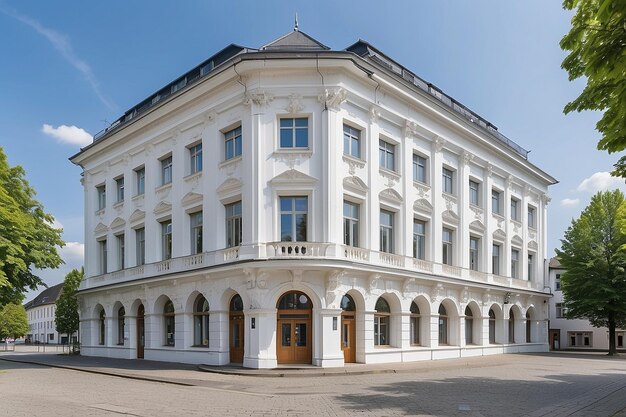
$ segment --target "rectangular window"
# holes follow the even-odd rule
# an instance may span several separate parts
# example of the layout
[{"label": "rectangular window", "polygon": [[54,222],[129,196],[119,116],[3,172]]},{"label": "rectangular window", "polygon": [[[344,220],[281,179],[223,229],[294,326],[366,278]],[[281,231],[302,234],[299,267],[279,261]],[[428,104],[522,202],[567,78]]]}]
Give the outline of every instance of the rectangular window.
[{"label": "rectangular window", "polygon": [[443,169],[442,167],[442,190],[444,193],[453,194],[453,171],[444,167]]},{"label": "rectangular window", "polygon": [[171,92],[172,94],[186,86],[187,82],[187,78],[185,77],[182,78],[173,84],[172,84],[171,88]]},{"label": "rectangular window", "polygon": [[469,198],[470,204],[477,206],[480,206],[479,201],[479,183],[475,181],[469,180]]},{"label": "rectangular window", "polygon": [[500,192],[496,190],[492,190],[492,213],[497,214],[502,214],[501,209],[501,192]]},{"label": "rectangular window", "polygon": [[97,210],[101,210],[105,208],[106,206],[106,188],[104,184],[96,187],[97,195]]},{"label": "rectangular window", "polygon": [[500,258],[501,246],[497,244],[493,244],[492,249],[492,273],[495,275],[500,275],[500,262],[501,264]]},{"label": "rectangular window", "polygon": [[532,282],[534,270],[534,255],[530,253],[528,255],[528,280]]},{"label": "rectangular window", "polygon": [[139,228],[141,229],[136,229],[135,233],[136,243],[136,265],[145,265],[145,228]]},{"label": "rectangular window", "polygon": [[190,227],[191,249],[191,255],[202,253],[203,249],[203,214],[202,211],[190,214]]},{"label": "rectangular window", "polygon": [[555,289],[556,291],[560,291],[561,289],[561,274],[556,274],[555,283]]},{"label": "rectangular window", "polygon": [[570,347],[592,347],[592,332],[568,332],[568,336],[570,343]]},{"label": "rectangular window", "polygon": [[162,260],[166,260],[171,259],[172,255],[172,225],[171,220],[169,220],[161,223],[161,242],[162,256]]},{"label": "rectangular window", "polygon": [[427,173],[426,158],[416,154],[413,154],[413,180],[423,183],[427,184]]},{"label": "rectangular window", "polygon": [[389,143],[383,140],[379,140],[379,160],[380,168],[386,169],[388,170],[395,171],[395,145]]},{"label": "rectangular window", "polygon": [[146,168],[142,167],[135,170],[136,180],[136,195],[143,195],[145,192],[145,169]]},{"label": "rectangular window", "polygon": [[359,246],[359,205],[348,201],[343,201],[343,217],[344,223],[343,227],[344,237],[344,244],[347,245],[357,247]]},{"label": "rectangular window", "polygon": [[426,238],[425,234],[426,230],[426,223],[420,220],[414,219],[413,230],[413,257],[417,259],[424,260],[425,258],[425,254]]},{"label": "rectangular window", "polygon": [[519,200],[512,198],[511,201],[511,213],[510,215],[512,220],[519,221],[520,216],[519,213]]},{"label": "rectangular window", "polygon": [[194,174],[202,171],[203,167],[202,147],[202,143],[199,143],[189,148],[190,158],[190,174]]},{"label": "rectangular window", "polygon": [[360,139],[361,131],[350,126],[344,124],[343,128],[344,148],[344,154],[357,158],[361,158],[361,144]]},{"label": "rectangular window", "polygon": [[453,259],[453,230],[444,227],[442,230],[442,263],[448,265],[452,265]]},{"label": "rectangular window", "polygon": [[98,241],[99,247],[100,272],[102,274],[106,274],[107,272],[107,240],[106,239]]},{"label": "rectangular window", "polygon": [[118,254],[117,252],[118,258],[118,269],[121,270],[125,268],[125,236],[124,234],[116,235]]},{"label": "rectangular window", "polygon": [[535,220],[536,222],[535,215],[535,208],[531,206],[528,206],[528,227],[534,228],[536,227]]},{"label": "rectangular window", "polygon": [[511,277],[514,278],[519,278],[519,260],[520,254],[519,250],[515,249],[511,249]]},{"label": "rectangular window", "polygon": [[480,239],[475,237],[470,237],[469,253],[470,269],[475,271],[479,271],[479,251]]},{"label": "rectangular window", "polygon": [[242,155],[242,128],[238,127],[224,133],[224,148],[225,152],[224,156],[224,160],[229,160]]},{"label": "rectangular window", "polygon": [[162,183],[162,185],[168,184],[172,182],[172,155],[161,160]]},{"label": "rectangular window", "polygon": [[383,210],[381,208],[379,217],[380,223],[380,251],[382,252],[393,253],[394,247],[394,213],[389,211]]},{"label": "rectangular window", "polygon": [[282,118],[280,121],[280,148],[308,148],[308,118]]},{"label": "rectangular window", "polygon": [[240,246],[242,238],[242,208],[241,201],[238,201],[231,204],[225,205],[226,236],[226,247],[235,247]]},{"label": "rectangular window", "polygon": [[117,199],[116,201],[117,203],[125,201],[124,200],[124,178],[123,176],[115,180],[116,184],[116,195]]},{"label": "rectangular window", "polygon": [[307,240],[308,197],[304,196],[299,196],[297,197],[280,197],[280,206],[281,214],[280,223],[281,241],[285,242],[292,241],[298,241],[303,242]]}]

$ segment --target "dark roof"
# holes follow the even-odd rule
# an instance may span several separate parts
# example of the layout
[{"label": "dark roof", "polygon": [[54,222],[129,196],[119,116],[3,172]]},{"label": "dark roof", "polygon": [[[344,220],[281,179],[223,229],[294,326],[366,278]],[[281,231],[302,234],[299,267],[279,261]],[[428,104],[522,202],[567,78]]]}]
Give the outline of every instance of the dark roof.
[{"label": "dark roof", "polygon": [[54,286],[48,288],[43,291],[31,301],[27,302],[24,306],[26,310],[36,307],[44,305],[53,304],[57,301],[61,294],[63,290],[63,282]]},{"label": "dark roof", "polygon": [[314,50],[329,50],[329,48],[305,33],[298,30],[293,31],[277,39],[262,47],[261,50],[268,51],[282,50],[281,51],[305,50],[309,51]]},{"label": "dark roof", "polygon": [[549,264],[549,268],[563,268],[559,261],[557,257],[554,257],[550,259]]}]

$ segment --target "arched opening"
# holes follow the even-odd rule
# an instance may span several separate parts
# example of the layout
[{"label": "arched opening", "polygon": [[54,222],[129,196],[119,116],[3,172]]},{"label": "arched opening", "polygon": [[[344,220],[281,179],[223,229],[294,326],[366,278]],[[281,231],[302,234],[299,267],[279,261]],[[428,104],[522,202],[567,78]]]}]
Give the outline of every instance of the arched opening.
[{"label": "arched opening", "polygon": [[512,309],[511,309],[509,313],[508,329],[509,339],[509,343],[515,343],[515,315]]},{"label": "arched opening", "polygon": [[389,303],[383,297],[379,297],[376,303],[375,308],[376,312],[374,316],[374,346],[389,346],[390,322],[390,310]]},{"label": "arched opening", "polygon": [[526,343],[531,343],[531,331],[532,321],[529,312],[527,312],[526,315]]},{"label": "arched opening", "polygon": [[144,320],[145,314],[145,309],[143,305],[144,304],[140,304],[138,308],[137,317],[137,359],[144,359],[145,335],[145,324]]},{"label": "arched opening", "polygon": [[277,304],[278,313],[277,318],[277,330],[278,334],[277,353],[277,360],[279,364],[307,363],[311,363],[312,359],[312,302],[306,294],[298,291],[292,291],[283,295],[280,299]]},{"label": "arched opening", "polygon": [[106,323],[105,312],[103,308],[100,310],[99,317],[99,342],[98,340],[99,345],[105,345],[106,335]]},{"label": "arched opening", "polygon": [[118,318],[118,331],[117,340],[118,338],[117,344],[123,346],[125,337],[124,338],[125,324],[125,311],[124,307],[120,307],[117,314]]},{"label": "arched opening", "polygon": [[438,339],[439,345],[447,345],[449,338],[448,332],[449,326],[449,320],[447,311],[445,307],[442,302],[439,307],[438,312],[439,316],[438,335]]},{"label": "arched opening", "polygon": [[468,305],[465,310],[465,341],[466,345],[474,344],[473,343],[473,333],[474,321],[473,314],[471,309]]},{"label": "arched opening", "polygon": [[229,310],[229,340],[230,362],[233,363],[243,363],[244,349],[244,323],[243,302],[239,294],[236,294],[231,298]]},{"label": "arched opening", "polygon": [[342,297],[340,305],[342,310],[341,321],[341,348],[344,354],[344,363],[352,363],[356,362],[356,319],[355,321],[356,306],[353,298],[347,294]]},{"label": "arched opening", "polygon": [[197,347],[209,347],[209,303],[203,295],[198,295],[194,303],[193,315],[194,327],[194,340],[193,345]]},{"label": "arched opening", "polygon": [[489,343],[491,344],[495,344],[496,342],[496,317],[495,313],[493,309],[489,309]]},{"label": "arched opening", "polygon": [[171,300],[168,300],[165,304],[163,310],[164,327],[165,341],[165,346],[175,346],[175,309],[173,304]]},{"label": "arched opening", "polygon": [[415,346],[420,345],[420,334],[421,328],[420,323],[421,317],[421,313],[418,305],[413,301],[410,307],[410,341],[411,345]]}]

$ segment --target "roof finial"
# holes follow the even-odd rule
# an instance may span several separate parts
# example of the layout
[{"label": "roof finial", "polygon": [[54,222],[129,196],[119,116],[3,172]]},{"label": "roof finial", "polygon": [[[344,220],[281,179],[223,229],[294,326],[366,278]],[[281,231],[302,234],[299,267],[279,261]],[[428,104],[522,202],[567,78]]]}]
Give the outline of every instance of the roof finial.
[{"label": "roof finial", "polygon": [[295,20],[294,31],[298,32],[299,30],[298,22],[297,11],[295,14]]}]

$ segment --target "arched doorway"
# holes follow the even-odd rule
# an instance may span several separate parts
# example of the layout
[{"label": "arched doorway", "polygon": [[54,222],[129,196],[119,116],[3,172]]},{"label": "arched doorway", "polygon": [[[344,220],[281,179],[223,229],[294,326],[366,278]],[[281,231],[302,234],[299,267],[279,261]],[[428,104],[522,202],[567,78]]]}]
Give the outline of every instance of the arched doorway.
[{"label": "arched doorway", "polygon": [[342,309],[341,322],[341,348],[344,354],[344,363],[352,363],[356,362],[356,328],[355,317],[356,307],[353,298],[347,294],[342,297],[340,306]]},{"label": "arched doorway", "polygon": [[509,320],[508,324],[509,324],[508,328],[509,332],[509,343],[514,344],[515,342],[515,315],[512,309],[509,313]]},{"label": "arched doorway", "polygon": [[293,291],[287,293],[282,296],[277,305],[278,312],[277,319],[277,335],[278,339],[277,348],[277,362],[280,364],[310,364],[312,361],[312,328],[312,304],[308,296],[301,292],[297,291]]},{"label": "arched doorway", "polygon": [[244,349],[244,323],[243,302],[240,295],[236,294],[231,299],[229,313],[229,339],[230,361],[232,363],[243,363]]},{"label": "arched doorway", "polygon": [[137,319],[137,359],[144,359],[145,335],[145,323],[144,325],[145,309],[142,303],[138,308]]},{"label": "arched doorway", "polygon": [[439,316],[438,339],[439,345],[448,345],[448,316],[447,311],[444,305],[440,304],[438,312]]},{"label": "arched doorway", "polygon": [[532,337],[531,327],[532,323],[531,317],[529,312],[527,312],[526,315],[526,343],[531,343]]},{"label": "arched doorway", "polygon": [[473,327],[474,325],[473,314],[471,309],[468,305],[465,310],[465,341],[466,345],[470,345],[473,344]]},{"label": "arched doorway", "polygon": [[496,342],[496,317],[495,313],[492,308],[489,311],[489,343],[491,344],[495,344]]}]

